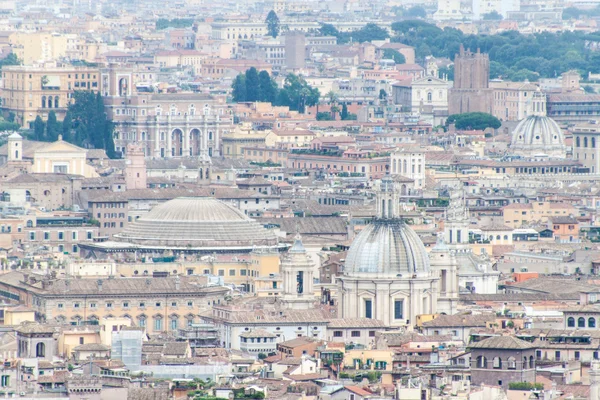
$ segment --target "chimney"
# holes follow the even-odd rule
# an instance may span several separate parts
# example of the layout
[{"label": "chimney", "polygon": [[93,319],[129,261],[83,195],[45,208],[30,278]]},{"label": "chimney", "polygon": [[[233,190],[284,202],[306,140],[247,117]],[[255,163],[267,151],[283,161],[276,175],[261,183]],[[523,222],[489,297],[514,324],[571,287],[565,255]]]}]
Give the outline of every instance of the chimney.
[{"label": "chimney", "polygon": [[102,292],[103,281],[100,278],[97,282],[98,290],[98,292]]},{"label": "chimney", "polygon": [[178,291],[180,290],[180,279],[179,275],[176,275],[174,279],[175,279],[175,290]]}]

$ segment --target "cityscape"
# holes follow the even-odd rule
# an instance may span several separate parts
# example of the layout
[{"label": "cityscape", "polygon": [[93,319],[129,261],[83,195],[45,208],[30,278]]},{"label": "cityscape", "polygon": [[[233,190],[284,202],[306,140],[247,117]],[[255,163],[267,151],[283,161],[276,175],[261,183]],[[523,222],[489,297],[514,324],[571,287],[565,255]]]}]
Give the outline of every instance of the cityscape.
[{"label": "cityscape", "polygon": [[173,0],[0,0],[0,399],[122,400],[600,400],[600,0]]}]

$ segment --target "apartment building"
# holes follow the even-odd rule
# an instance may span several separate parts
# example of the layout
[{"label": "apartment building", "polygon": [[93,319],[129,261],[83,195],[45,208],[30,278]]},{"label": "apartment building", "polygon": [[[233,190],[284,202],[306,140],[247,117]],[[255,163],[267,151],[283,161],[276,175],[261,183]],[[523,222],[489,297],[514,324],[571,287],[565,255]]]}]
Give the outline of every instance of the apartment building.
[{"label": "apartment building", "polygon": [[100,79],[99,69],[91,67],[53,66],[49,65],[23,66],[10,66],[2,68],[2,109],[5,115],[15,113],[15,121],[24,127],[30,127],[38,115],[46,121],[49,111],[54,111],[60,121],[64,117],[73,92],[80,90],[98,90]]}]

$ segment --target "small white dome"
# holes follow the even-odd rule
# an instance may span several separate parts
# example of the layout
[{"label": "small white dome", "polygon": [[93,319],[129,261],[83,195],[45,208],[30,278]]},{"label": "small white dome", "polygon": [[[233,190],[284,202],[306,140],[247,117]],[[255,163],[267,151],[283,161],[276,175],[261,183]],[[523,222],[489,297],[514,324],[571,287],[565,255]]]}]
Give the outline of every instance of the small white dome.
[{"label": "small white dome", "polygon": [[554,120],[547,116],[531,115],[519,123],[512,134],[510,149],[513,154],[529,157],[539,154],[544,154],[553,157],[565,158],[566,154],[566,148],[562,131],[558,125]]}]

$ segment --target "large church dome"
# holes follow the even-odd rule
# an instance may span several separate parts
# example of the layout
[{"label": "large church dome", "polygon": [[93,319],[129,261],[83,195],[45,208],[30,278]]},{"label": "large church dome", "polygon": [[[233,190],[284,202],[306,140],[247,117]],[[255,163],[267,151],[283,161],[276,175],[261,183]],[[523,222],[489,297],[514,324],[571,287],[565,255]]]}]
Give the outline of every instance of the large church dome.
[{"label": "large church dome", "polygon": [[276,246],[278,242],[274,234],[232,206],[214,198],[208,197],[183,197],[168,201],[155,207],[149,212],[132,223],[120,233],[114,236],[117,240],[133,244],[151,246],[166,246],[210,249],[215,251],[236,249],[241,250],[247,250],[255,246]]},{"label": "large church dome", "polygon": [[411,278],[414,274],[429,273],[430,269],[428,254],[422,242],[418,236],[402,219],[396,218],[392,219],[377,219],[361,231],[352,244],[347,254],[344,271],[345,275],[358,276],[366,274],[381,277],[396,277],[400,275]]},{"label": "large church dome", "polygon": [[529,157],[536,155],[543,154],[553,157],[557,157],[564,158],[566,154],[566,147],[564,141],[564,136],[560,128],[556,122],[549,117],[540,115],[531,115],[520,122],[512,134],[510,149],[513,154]]}]

